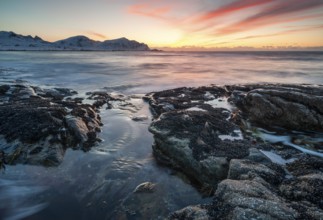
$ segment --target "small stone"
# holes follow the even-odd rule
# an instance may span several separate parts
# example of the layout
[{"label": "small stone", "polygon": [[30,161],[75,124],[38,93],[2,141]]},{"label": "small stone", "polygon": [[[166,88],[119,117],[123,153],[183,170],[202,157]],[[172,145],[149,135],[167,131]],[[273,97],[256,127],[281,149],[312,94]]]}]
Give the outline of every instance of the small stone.
[{"label": "small stone", "polygon": [[156,184],[151,182],[146,182],[142,183],[135,188],[134,193],[153,193],[156,189]]},{"label": "small stone", "polygon": [[146,115],[140,115],[132,117],[132,120],[135,121],[143,121],[148,120],[148,116]]}]

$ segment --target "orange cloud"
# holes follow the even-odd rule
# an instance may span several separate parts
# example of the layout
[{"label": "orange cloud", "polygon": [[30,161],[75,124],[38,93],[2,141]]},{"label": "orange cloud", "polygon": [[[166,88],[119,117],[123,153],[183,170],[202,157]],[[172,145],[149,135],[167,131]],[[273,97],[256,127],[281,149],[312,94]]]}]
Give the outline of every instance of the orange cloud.
[{"label": "orange cloud", "polygon": [[137,5],[132,5],[127,8],[127,12],[131,14],[135,14],[149,17],[160,18],[164,18],[164,17],[167,13],[171,11],[171,7],[166,6],[164,7],[154,7],[148,4],[135,4]]},{"label": "orange cloud", "polygon": [[323,25],[317,25],[313,26],[306,27],[295,29],[283,31],[271,34],[257,35],[252,35],[236,39],[239,40],[251,39],[258,38],[273,37],[277,36],[286,35],[286,34],[302,32],[314,30],[319,29],[323,29]]}]

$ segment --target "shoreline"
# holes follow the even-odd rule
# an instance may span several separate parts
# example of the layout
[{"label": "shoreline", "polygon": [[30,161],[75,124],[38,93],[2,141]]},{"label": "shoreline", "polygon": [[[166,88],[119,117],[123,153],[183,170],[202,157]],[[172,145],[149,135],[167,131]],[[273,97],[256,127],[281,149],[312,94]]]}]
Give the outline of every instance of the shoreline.
[{"label": "shoreline", "polygon": [[[148,94],[143,98],[149,103],[154,118],[149,128],[154,137],[153,153],[158,162],[182,172],[190,178],[199,182],[199,190],[209,196],[213,195],[214,203],[207,205],[189,207],[169,215],[171,219],[183,219],[191,217],[230,219],[236,219],[240,216],[256,217],[263,219],[273,218],[280,219],[302,219],[306,218],[319,219],[323,216],[322,205],[320,198],[323,187],[323,175],[322,171],[323,159],[308,155],[280,144],[272,144],[254,136],[251,131],[257,128],[251,125],[257,123],[265,127],[279,126],[288,131],[295,130],[316,131],[321,135],[323,124],[317,124],[315,118],[321,117],[323,110],[322,102],[323,86],[280,84],[249,84],[247,85],[211,86],[172,89]],[[69,97],[74,93],[70,90],[57,88],[45,90],[40,87],[17,85],[4,86],[0,86],[1,107],[6,113],[9,107],[21,123],[25,117],[44,112],[44,117],[38,121],[31,118],[35,125],[42,125],[50,120],[59,126],[48,132],[42,133],[43,127],[39,126],[35,132],[43,134],[37,139],[33,135],[22,140],[22,144],[29,143],[17,156],[15,149],[11,152],[17,163],[29,163],[23,159],[24,154],[33,164],[39,153],[44,152],[47,159],[45,148],[39,149],[40,143],[55,134],[54,142],[47,140],[53,145],[74,143],[76,147],[90,140],[91,144],[99,143],[95,134],[100,131],[99,109],[113,101],[124,101],[123,97],[113,95],[107,92],[89,92],[87,98],[94,100],[93,104],[82,104],[83,100]],[[10,134],[6,140],[14,140],[22,138],[21,134],[27,134],[32,130],[28,127],[22,126],[20,132],[13,136],[18,123],[1,131]],[[61,126],[66,127],[68,134],[60,133]],[[7,121],[10,125],[9,117],[2,117],[2,122]],[[300,144],[307,140],[296,139],[294,141]],[[71,110],[61,113],[61,107]],[[47,117],[47,111],[52,112],[51,117]],[[74,118],[71,122],[69,114]],[[289,113],[292,106],[293,114]],[[263,204],[255,207],[254,204]]]}]

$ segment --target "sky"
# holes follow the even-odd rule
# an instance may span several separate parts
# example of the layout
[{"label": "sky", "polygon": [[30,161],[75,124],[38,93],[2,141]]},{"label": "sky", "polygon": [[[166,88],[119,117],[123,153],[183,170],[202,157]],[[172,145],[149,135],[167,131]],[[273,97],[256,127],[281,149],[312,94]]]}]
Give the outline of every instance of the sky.
[{"label": "sky", "polygon": [[52,42],[76,35],[84,35],[92,39],[100,41],[124,37],[146,43],[153,48],[180,48],[184,49],[219,48],[291,48],[295,47],[314,48],[323,46],[323,0],[0,0],[0,30],[11,31],[25,35],[39,36],[45,40]]}]

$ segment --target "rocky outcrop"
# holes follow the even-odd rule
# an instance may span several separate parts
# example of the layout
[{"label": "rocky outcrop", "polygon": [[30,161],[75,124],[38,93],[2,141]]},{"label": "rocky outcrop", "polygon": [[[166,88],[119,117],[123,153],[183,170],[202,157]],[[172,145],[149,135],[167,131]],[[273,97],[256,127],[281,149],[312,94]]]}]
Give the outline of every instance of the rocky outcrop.
[{"label": "rocky outcrop", "polygon": [[[159,162],[180,170],[201,186],[201,190],[206,187],[215,189],[213,203],[207,205],[191,206],[170,214],[169,219],[323,219],[322,200],[319,196],[323,194],[322,173],[322,158],[307,155],[298,150],[305,146],[293,148],[279,144],[266,143],[252,134],[253,125],[271,130],[279,128],[279,132],[288,135],[288,131],[293,130],[301,134],[311,131],[320,132],[322,128],[323,114],[322,107],[323,87],[319,86],[297,85],[237,85],[220,87],[215,86],[195,88],[180,88],[147,94],[145,99],[149,102],[154,119],[148,130],[154,135],[153,153],[155,157]],[[296,141],[288,146],[294,147],[302,142]]]},{"label": "rocky outcrop", "polygon": [[81,104],[77,99],[67,98],[77,93],[71,90],[59,88],[53,89],[44,89],[37,87],[22,85],[2,85],[0,88],[0,122],[1,120],[0,134],[3,137],[0,143],[0,149],[5,153],[7,162],[11,164],[19,163],[40,164],[49,166],[61,164],[66,148],[71,148],[87,150],[98,140],[97,134],[100,130],[101,123],[100,117],[91,105]]}]

